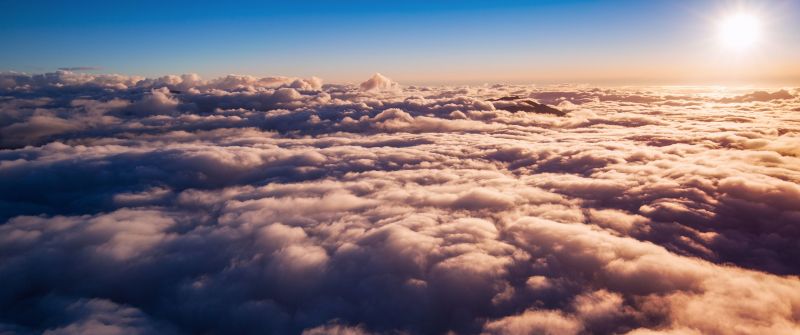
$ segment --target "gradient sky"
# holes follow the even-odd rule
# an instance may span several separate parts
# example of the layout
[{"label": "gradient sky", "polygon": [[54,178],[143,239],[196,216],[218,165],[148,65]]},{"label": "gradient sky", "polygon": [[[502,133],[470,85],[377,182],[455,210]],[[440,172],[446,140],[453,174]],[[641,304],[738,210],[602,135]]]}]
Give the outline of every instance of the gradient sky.
[{"label": "gradient sky", "polygon": [[[797,83],[800,79],[800,1],[783,0],[761,1],[648,1],[630,0],[608,1],[310,1],[74,1],[0,1],[0,71],[47,72],[66,67],[97,67],[93,72],[158,76],[166,74],[197,73],[207,78],[231,73],[256,75],[319,76],[329,82],[355,82],[377,71],[403,83],[508,82],[721,83]],[[741,10],[753,13],[762,19],[763,33],[758,45],[740,53],[722,46],[717,39],[717,21],[729,13]]]}]

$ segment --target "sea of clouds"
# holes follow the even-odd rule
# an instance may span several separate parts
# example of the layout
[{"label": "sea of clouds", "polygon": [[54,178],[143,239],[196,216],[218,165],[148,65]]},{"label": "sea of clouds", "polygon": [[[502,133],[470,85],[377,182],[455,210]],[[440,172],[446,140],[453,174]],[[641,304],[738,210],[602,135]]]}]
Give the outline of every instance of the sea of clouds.
[{"label": "sea of clouds", "polygon": [[233,77],[204,80],[195,75],[169,76],[155,79],[63,71],[38,75],[2,73],[0,81],[0,334],[599,334],[800,334],[800,107],[800,89],[730,91],[711,87],[650,87],[606,89],[569,85],[560,86],[490,85],[463,87],[404,87],[378,74],[359,85],[324,85],[320,79]]}]

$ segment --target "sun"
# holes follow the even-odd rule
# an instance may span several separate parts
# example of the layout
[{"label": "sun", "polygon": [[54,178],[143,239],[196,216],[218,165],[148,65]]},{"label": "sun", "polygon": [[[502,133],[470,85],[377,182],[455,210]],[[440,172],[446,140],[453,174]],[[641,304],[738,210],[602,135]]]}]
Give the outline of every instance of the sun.
[{"label": "sun", "polygon": [[719,22],[719,32],[721,42],[726,46],[736,49],[746,49],[751,47],[758,42],[760,35],[760,20],[754,15],[746,13],[737,13],[728,16]]}]

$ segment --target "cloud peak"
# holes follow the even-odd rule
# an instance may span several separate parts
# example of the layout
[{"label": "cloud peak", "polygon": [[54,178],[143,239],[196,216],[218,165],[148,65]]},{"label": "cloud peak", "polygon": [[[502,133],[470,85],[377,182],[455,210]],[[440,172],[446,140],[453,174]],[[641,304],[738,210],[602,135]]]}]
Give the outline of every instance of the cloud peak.
[{"label": "cloud peak", "polygon": [[358,86],[364,91],[383,91],[396,89],[399,85],[395,82],[379,73],[375,73],[372,77],[365,81]]}]

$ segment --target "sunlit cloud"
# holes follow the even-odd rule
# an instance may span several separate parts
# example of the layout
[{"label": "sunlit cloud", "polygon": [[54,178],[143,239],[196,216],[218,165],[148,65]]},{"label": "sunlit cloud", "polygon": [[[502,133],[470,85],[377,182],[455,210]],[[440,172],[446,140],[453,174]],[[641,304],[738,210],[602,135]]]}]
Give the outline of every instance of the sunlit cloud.
[{"label": "sunlit cloud", "polygon": [[423,333],[546,334],[760,333],[789,334],[800,331],[800,255],[796,246],[800,240],[800,91],[793,87],[765,90],[723,90],[705,87],[596,88],[588,86],[487,85],[447,87],[407,86],[377,73],[359,85],[324,84],[320,78],[229,76],[208,80],[194,74],[151,78],[58,71],[41,75],[0,74],[0,248],[0,331],[23,334],[129,333],[134,334],[256,333],[351,334]]}]

